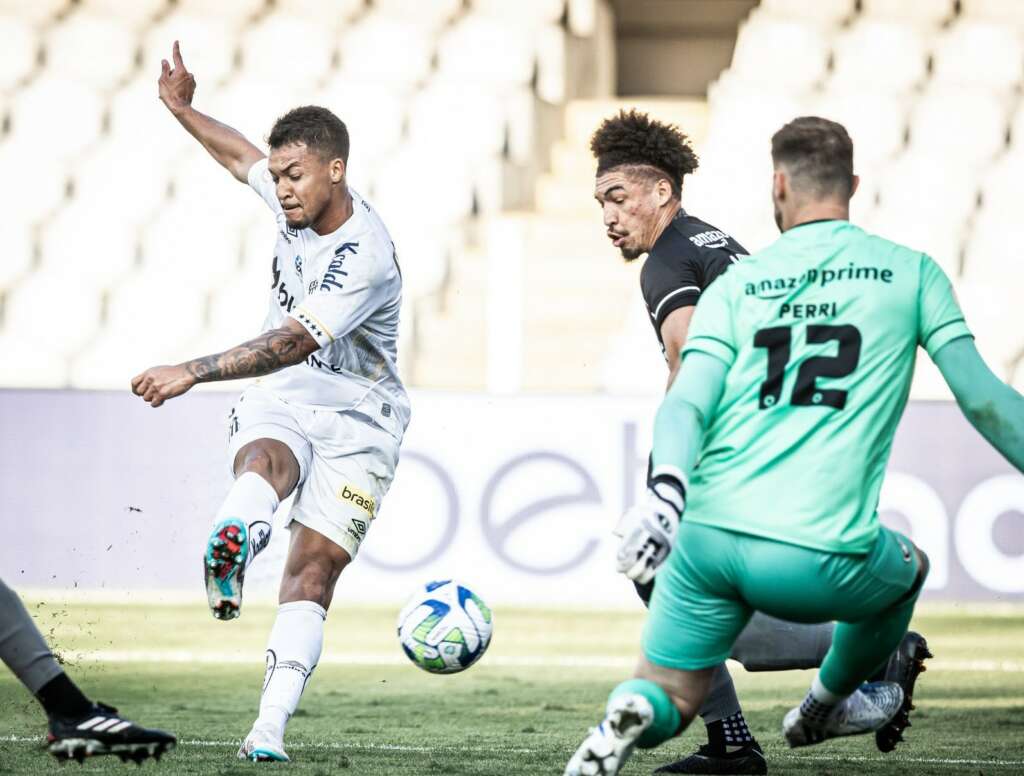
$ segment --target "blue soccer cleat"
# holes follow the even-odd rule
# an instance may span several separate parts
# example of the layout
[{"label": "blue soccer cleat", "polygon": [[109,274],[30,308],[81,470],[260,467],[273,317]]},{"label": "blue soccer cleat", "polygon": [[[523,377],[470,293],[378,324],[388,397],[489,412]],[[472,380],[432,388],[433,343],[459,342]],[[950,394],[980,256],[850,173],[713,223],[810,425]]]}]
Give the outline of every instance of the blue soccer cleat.
[{"label": "blue soccer cleat", "polygon": [[229,620],[239,617],[242,598],[242,584],[250,550],[247,524],[240,519],[230,518],[216,526],[210,536],[204,556],[204,572],[209,606],[214,617],[221,620]]}]

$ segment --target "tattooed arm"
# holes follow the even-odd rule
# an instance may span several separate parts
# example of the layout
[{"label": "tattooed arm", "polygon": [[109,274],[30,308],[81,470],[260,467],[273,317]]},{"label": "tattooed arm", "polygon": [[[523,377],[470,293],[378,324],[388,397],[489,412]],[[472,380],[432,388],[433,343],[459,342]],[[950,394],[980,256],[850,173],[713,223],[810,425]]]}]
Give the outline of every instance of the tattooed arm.
[{"label": "tattooed arm", "polygon": [[133,393],[141,397],[154,408],[171,398],[181,395],[199,382],[210,382],[262,376],[301,362],[320,347],[304,327],[289,317],[281,328],[268,331],[256,338],[222,353],[203,357],[174,366],[159,366],[151,368],[133,378],[131,382]]}]

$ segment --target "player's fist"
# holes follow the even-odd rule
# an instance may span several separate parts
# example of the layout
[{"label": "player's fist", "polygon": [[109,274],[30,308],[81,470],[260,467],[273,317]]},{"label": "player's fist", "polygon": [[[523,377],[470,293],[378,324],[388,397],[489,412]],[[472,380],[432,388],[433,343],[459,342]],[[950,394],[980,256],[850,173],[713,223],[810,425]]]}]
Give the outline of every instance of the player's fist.
[{"label": "player's fist", "polygon": [[677,479],[661,476],[653,481],[648,489],[646,500],[626,511],[613,533],[621,538],[617,554],[617,570],[639,584],[647,584],[654,578],[660,566],[669,555],[676,538],[680,521],[685,505],[685,489]]},{"label": "player's fist", "polygon": [[193,375],[185,368],[180,366],[159,366],[150,368],[133,378],[131,382],[133,393],[141,397],[154,408],[158,407],[167,400],[183,394],[195,385],[196,381]]},{"label": "player's fist", "polygon": [[161,62],[162,71],[159,80],[159,97],[174,115],[190,107],[196,87],[195,77],[186,69],[181,55],[179,43],[175,40],[172,51],[173,69],[166,59]]}]

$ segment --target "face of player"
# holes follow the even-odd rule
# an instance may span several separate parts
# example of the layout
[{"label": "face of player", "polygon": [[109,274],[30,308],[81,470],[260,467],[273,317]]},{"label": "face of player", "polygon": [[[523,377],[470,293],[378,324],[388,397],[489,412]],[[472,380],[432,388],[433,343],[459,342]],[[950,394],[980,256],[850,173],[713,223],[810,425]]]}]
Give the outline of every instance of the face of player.
[{"label": "face of player", "polygon": [[345,165],[342,159],[325,159],[317,152],[309,149],[304,143],[297,143],[270,150],[269,169],[275,183],[277,196],[285,215],[288,226],[297,229],[307,228],[316,225],[332,203],[332,199],[338,195],[338,184],[344,182]]},{"label": "face of player", "polygon": [[603,220],[607,235],[626,261],[632,261],[650,250],[660,233],[665,207],[671,203],[671,190],[666,181],[641,175],[629,175],[622,171],[613,169],[597,176],[595,187],[595,198],[602,208]]}]

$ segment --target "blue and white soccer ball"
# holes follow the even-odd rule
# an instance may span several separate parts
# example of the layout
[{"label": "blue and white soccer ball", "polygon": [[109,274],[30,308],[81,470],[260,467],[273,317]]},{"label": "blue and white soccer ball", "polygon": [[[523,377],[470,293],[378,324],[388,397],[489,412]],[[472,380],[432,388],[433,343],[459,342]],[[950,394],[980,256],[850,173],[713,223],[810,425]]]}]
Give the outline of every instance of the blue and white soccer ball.
[{"label": "blue and white soccer ball", "polygon": [[483,655],[490,643],[493,625],[492,613],[485,603],[467,587],[453,580],[439,580],[419,586],[399,614],[397,627],[399,639],[403,649],[411,661],[423,670],[433,673],[457,673],[469,667]]}]

